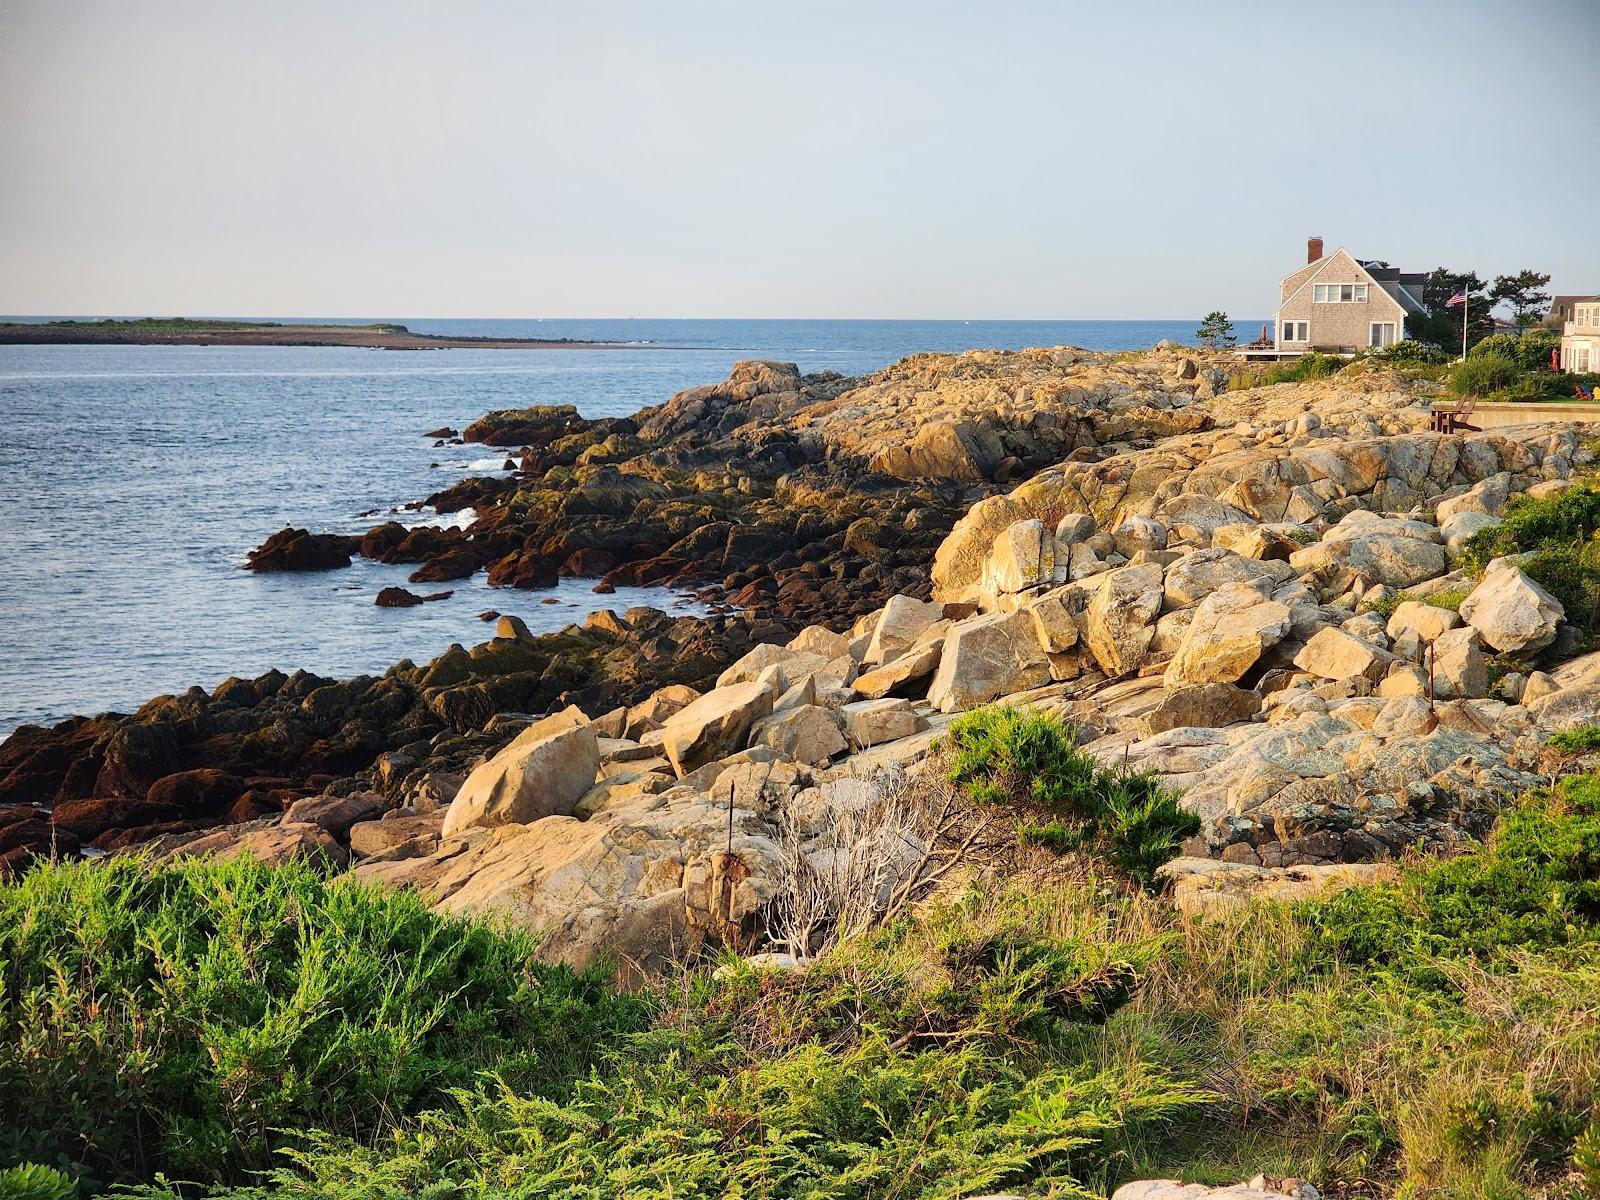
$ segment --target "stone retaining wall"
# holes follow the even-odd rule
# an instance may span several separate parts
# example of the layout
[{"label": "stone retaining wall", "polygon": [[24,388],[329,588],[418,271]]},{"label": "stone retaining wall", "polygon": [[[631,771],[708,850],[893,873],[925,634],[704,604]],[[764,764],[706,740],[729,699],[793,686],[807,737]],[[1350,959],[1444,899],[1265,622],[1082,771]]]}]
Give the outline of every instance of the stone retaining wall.
[{"label": "stone retaining wall", "polygon": [[[1469,419],[1472,424],[1484,430],[1554,422],[1569,422],[1600,423],[1600,403],[1557,402],[1553,403],[1500,403],[1478,404]],[[1436,402],[1431,406],[1436,412],[1454,407],[1454,402]]]}]

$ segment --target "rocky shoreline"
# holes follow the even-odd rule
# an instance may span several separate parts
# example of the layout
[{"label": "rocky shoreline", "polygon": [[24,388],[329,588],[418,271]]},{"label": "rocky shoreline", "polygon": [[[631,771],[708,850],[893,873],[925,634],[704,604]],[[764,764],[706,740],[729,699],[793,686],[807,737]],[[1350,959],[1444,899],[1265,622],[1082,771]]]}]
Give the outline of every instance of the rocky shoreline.
[{"label": "rocky shoreline", "polygon": [[1569,424],[1447,435],[1429,431],[1430,385],[1366,363],[1319,382],[1227,390],[1228,358],[1167,349],[1125,356],[1059,349],[914,356],[866,378],[800,374],[791,364],[739,363],[725,383],[691,389],[631,418],[587,421],[560,407],[495,412],[464,429],[465,439],[507,448],[516,470],[466,481],[426,501],[440,513],[475,510],[466,529],[376,527],[359,539],[285,530],[254,552],[255,568],[336,570],[354,555],[413,566],[415,583],[487,574],[492,585],[535,590],[561,577],[696,587],[713,615],[681,618],[638,607],[537,638],[506,617],[486,644],[350,681],[278,673],[153,700],[138,711],[20,729],[0,750],[0,866],[76,850],[329,856],[362,877],[416,889],[443,910],[504,912],[544,933],[547,954],[579,964],[611,952],[644,966],[709,937],[757,949],[785,873],[838,852],[829,832],[923,770],[952,715],[995,701],[1061,713],[1103,762],[1154,771],[1200,820],[1200,831],[1165,873],[1181,903],[1203,906],[1348,882],[1411,850],[1445,851],[1481,835],[1507,801],[1544,779],[1544,739],[1600,714],[1600,656],[1586,655],[1560,604],[1508,558],[1469,578],[1456,560],[1468,535],[1496,523],[1512,496],[1559,494],[1596,456]]}]

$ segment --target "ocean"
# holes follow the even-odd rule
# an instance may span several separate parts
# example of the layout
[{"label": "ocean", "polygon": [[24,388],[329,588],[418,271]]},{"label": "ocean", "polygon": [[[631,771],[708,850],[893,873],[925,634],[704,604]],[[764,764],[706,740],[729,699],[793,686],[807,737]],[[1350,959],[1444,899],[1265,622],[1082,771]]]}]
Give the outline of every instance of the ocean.
[{"label": "ocean", "polygon": [[[567,581],[548,594],[489,589],[480,575],[454,584],[416,585],[419,591],[454,589],[450,599],[410,609],[382,609],[371,602],[380,587],[404,583],[410,568],[357,561],[351,568],[311,574],[257,576],[243,569],[246,553],[283,525],[357,533],[467,474],[500,470],[505,456],[484,447],[435,447],[422,433],[447,424],[458,429],[491,409],[571,402],[586,416],[625,415],[689,386],[722,380],[737,358],[794,360],[805,371],[870,372],[912,352],[1066,344],[1112,350],[1147,348],[1162,338],[1191,340],[1197,321],[1020,322],[625,320],[482,321],[369,318],[399,321],[420,332],[619,341],[629,348],[404,352],[316,347],[0,346],[0,739],[19,725],[133,708],[155,695],[279,668],[335,676],[381,672],[401,658],[426,661],[456,642],[470,646],[491,633],[477,615],[488,608],[518,614],[536,631],[560,628],[599,608],[642,604],[694,611],[692,600],[657,589],[626,589],[600,597],[588,581]],[[394,519],[431,524],[432,513],[400,513]]]}]

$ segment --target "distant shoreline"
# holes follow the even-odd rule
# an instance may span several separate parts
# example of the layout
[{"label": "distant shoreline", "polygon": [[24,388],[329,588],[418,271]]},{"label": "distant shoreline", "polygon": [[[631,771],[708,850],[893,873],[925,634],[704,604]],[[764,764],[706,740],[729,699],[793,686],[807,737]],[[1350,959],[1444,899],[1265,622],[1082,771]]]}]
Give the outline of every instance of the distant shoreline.
[{"label": "distant shoreline", "polygon": [[0,345],[194,345],[311,347],[316,346],[402,350],[474,349],[674,349],[678,347],[633,342],[440,335],[416,333],[401,325],[388,323],[357,325],[313,324],[176,319],[143,319],[137,320],[22,322],[0,322]]}]

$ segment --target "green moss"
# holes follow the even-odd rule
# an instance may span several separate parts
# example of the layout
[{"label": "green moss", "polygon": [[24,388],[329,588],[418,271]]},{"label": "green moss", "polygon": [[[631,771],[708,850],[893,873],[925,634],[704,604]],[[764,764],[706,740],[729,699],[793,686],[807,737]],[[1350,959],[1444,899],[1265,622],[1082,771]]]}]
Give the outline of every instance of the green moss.
[{"label": "green moss", "polygon": [[1423,602],[1431,606],[1454,612],[1459,611],[1460,605],[1473,591],[1473,585],[1463,585],[1456,587],[1437,590],[1423,597]]}]

